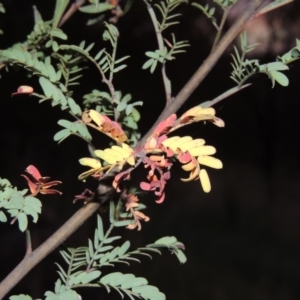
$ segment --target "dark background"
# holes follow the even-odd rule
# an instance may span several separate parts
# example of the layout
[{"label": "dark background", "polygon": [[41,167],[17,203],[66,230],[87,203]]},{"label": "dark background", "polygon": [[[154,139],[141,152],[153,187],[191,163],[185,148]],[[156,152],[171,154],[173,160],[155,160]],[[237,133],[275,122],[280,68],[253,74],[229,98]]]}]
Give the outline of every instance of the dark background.
[{"label": "dark background", "polygon": [[[151,198],[144,199],[151,222],[143,224],[143,231],[126,231],[124,236],[132,241],[132,249],[150,243],[163,236],[174,235],[186,245],[187,264],[180,266],[175,257],[165,254],[150,261],[145,258],[141,265],[134,263],[129,267],[121,267],[122,271],[145,277],[167,295],[167,299],[244,300],[300,300],[299,282],[300,278],[300,207],[299,107],[299,84],[300,64],[296,61],[289,70],[290,86],[286,88],[276,85],[274,89],[266,76],[254,81],[252,86],[218,105],[216,114],[226,122],[225,128],[221,129],[209,124],[195,124],[177,133],[206,139],[208,144],[214,145],[218,151],[216,156],[224,162],[224,170],[209,170],[212,186],[211,194],[204,194],[198,182],[182,183],[179,178],[185,175],[177,166],[167,187],[166,201],[158,206]],[[10,70],[9,74],[2,70],[2,78],[0,82],[1,102],[0,134],[1,138],[0,177],[8,179],[19,188],[25,188],[27,183],[19,176],[30,163],[37,166],[43,175],[48,175],[63,182],[60,188],[64,193],[61,197],[41,196],[43,211],[38,223],[30,225],[34,247],[38,246],[68,219],[82,204],[72,205],[73,196],[80,193],[87,186],[77,181],[77,177],[84,169],[78,164],[78,159],[88,155],[86,145],[74,136],[57,146],[52,137],[59,129],[57,119],[69,117],[58,108],[52,109],[49,103],[38,104],[38,100],[27,96],[10,97],[20,85],[31,85],[39,89],[36,78],[26,78],[26,72]],[[136,1],[130,12],[117,23],[121,36],[118,55],[131,55],[128,68],[115,76],[115,87],[125,93],[132,93],[134,101],[144,100],[140,125],[142,133],[146,132],[164,107],[164,92],[159,70],[153,75],[141,70],[146,51],[157,49],[156,40],[149,17],[142,1]],[[187,54],[181,55],[167,66],[167,72],[172,81],[174,95],[178,92],[209,53],[209,43],[214,31],[198,10],[187,5],[182,10],[181,26],[173,27],[178,39],[188,39],[191,44]],[[259,47],[256,53],[262,62],[274,61],[275,57],[291,48],[299,33],[299,0],[277,12],[273,12],[249,26],[249,38],[255,41],[265,40],[266,44]],[[1,49],[26,38],[33,26],[32,5],[37,5],[45,20],[51,19],[55,1],[11,1],[3,1],[8,13],[0,16],[0,26],[5,32],[0,39]],[[25,277],[10,294],[24,293],[40,299],[46,290],[53,290],[53,284],[57,277],[54,261],[64,264],[56,250]],[[235,84],[230,80],[230,56],[228,52],[181,109],[180,113],[206,100],[212,99]],[[25,249],[24,235],[17,230],[16,225],[1,224],[1,255],[0,270],[2,279],[22,259]],[[102,40],[103,24],[85,27],[87,16],[78,13],[61,28],[67,33],[71,42],[77,44],[84,39],[88,42],[96,42],[95,50],[104,47]],[[75,99],[80,102],[82,95],[94,88],[105,90],[96,71],[90,66],[75,94]],[[84,245],[93,232],[95,222],[94,216],[60,247]],[[100,290],[80,291],[84,299],[119,299],[118,295]],[[100,135],[96,141],[98,149],[106,145],[108,141]],[[227,25],[241,12],[243,5],[236,8]]]}]

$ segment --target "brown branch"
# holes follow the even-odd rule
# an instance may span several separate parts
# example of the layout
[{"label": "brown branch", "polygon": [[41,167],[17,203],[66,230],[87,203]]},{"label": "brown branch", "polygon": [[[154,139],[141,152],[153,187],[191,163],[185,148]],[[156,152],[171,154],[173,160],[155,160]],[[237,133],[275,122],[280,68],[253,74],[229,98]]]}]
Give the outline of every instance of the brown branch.
[{"label": "brown branch", "polygon": [[[4,279],[0,285],[0,300],[35,266],[45,257],[56,248],[73,233],[100,207],[100,203],[89,203],[80,209],[62,226],[49,238],[46,241],[30,254],[26,256],[11,273]],[[160,122],[179,109],[191,94],[202,81],[213,67],[228,46],[243,28],[246,22],[254,16],[257,10],[265,0],[251,0],[247,8],[241,16],[229,30],[220,41],[213,52],[209,56],[183,88],[174,100],[170,101],[153,126],[140,142],[140,145],[145,142],[159,122]]]},{"label": "brown branch", "polygon": [[240,17],[232,26],[220,41],[215,49],[198,69],[191,78],[181,90],[178,94],[175,99],[169,102],[155,123],[152,127],[144,136],[140,141],[139,144],[140,145],[144,144],[155,128],[160,122],[164,120],[172,114],[178,111],[180,108],[197,87],[201,83],[217,62],[226,49],[243,28],[246,23],[253,17],[259,8],[266,0],[251,0],[249,4],[243,13]]},{"label": "brown branch", "polygon": [[50,237],[42,244],[30,254],[26,255],[24,258],[10,274],[1,282],[0,287],[0,299],[2,299],[26,274],[44,258],[55,249],[62,243],[74,232],[94,213],[95,213],[100,206],[100,203],[88,203],[80,209],[64,224]]}]

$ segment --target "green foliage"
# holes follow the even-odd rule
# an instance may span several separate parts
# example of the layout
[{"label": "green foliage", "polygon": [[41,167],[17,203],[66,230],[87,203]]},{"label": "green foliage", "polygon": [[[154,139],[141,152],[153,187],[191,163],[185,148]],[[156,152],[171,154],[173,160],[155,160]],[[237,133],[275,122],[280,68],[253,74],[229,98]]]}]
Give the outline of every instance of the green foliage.
[{"label": "green foliage", "polygon": [[189,43],[186,41],[182,41],[176,42],[175,36],[176,35],[172,34],[172,43],[168,42],[165,41],[169,47],[170,49],[169,51],[165,46],[163,50],[158,49],[158,50],[153,51],[149,51],[145,53],[147,57],[151,58],[150,59],[146,61],[142,67],[142,69],[146,69],[150,68],[150,72],[153,73],[155,70],[158,63],[159,62],[163,64],[164,63],[168,60],[172,60],[176,58],[173,56],[179,53],[187,52],[182,48],[188,47]]},{"label": "green foliage", "polygon": [[130,299],[134,299],[133,296],[145,299],[165,299],[165,295],[160,292],[156,287],[150,286],[145,278],[140,277],[136,277],[132,274],[123,274],[119,272],[113,272],[102,276],[102,268],[106,266],[115,266],[116,263],[122,263],[128,265],[130,261],[141,262],[135,256],[141,255],[151,257],[151,253],[156,253],[161,254],[161,249],[167,249],[173,254],[175,254],[181,263],[186,263],[186,258],[182,251],[184,248],[183,244],[177,241],[176,237],[167,237],[159,239],[154,243],[142,248],[139,248],[134,251],[129,252],[130,242],[126,241],[120,246],[113,247],[111,244],[115,241],[120,239],[120,236],[109,236],[114,227],[125,226],[131,223],[131,220],[123,221],[116,220],[114,216],[116,212],[112,200],[110,203],[110,216],[111,226],[108,231],[104,234],[102,218],[98,215],[97,218],[97,227],[95,231],[93,241],[89,238],[87,247],[69,248],[60,252],[68,267],[66,271],[57,263],[59,269],[58,273],[65,287],[70,290],[76,288],[88,286],[97,287],[105,287],[108,293],[113,289],[118,291],[121,296],[127,295]]},{"label": "green foliage", "polygon": [[241,55],[235,46],[234,48],[235,54],[232,54],[233,62],[232,64],[233,70],[230,77],[232,79],[240,86],[245,82],[251,77],[256,74],[260,73],[264,73],[269,76],[272,82],[272,88],[275,84],[275,81],[283,86],[288,86],[288,79],[281,71],[290,69],[283,63],[279,61],[266,64],[260,65],[258,60],[256,59],[249,60],[245,58],[246,53],[252,51],[258,44],[248,45],[247,42],[247,36],[246,31],[240,35],[241,47]]},{"label": "green foliage", "polygon": [[[5,13],[5,9],[2,3],[0,1],[0,13],[4,13],[3,14]],[[0,28],[0,35],[4,34],[3,33],[3,32]]]},{"label": "green foliage", "polygon": [[23,232],[27,229],[28,225],[28,216],[31,216],[33,218],[33,222],[36,223],[38,219],[38,216],[41,212],[41,208],[42,204],[38,199],[32,196],[28,195],[26,197],[27,189],[20,191],[13,187],[10,182],[6,179],[0,179],[0,222],[7,222],[7,217],[3,211],[3,208],[13,219],[11,222],[12,225],[15,221],[18,221],[19,229]]},{"label": "green foliage", "polygon": [[285,64],[289,64],[300,58],[300,40],[296,39],[296,46],[283,55],[278,57],[277,60]]},{"label": "green foliage", "polygon": [[78,121],[72,122],[63,119],[58,121],[58,124],[64,128],[55,134],[54,139],[56,141],[61,142],[69,136],[73,134],[78,136],[89,142],[93,139],[92,138],[88,130],[86,125],[83,123]]},{"label": "green foliage", "polygon": [[215,7],[211,7],[211,9],[207,3],[205,6],[202,6],[201,4],[194,2],[191,5],[201,10],[206,17],[210,20],[214,27],[218,30],[218,27],[217,20],[214,15],[215,11]]},{"label": "green foliage", "polygon": [[65,286],[66,285],[61,284],[61,281],[58,279],[55,284],[55,289],[54,293],[50,291],[47,291],[45,294],[46,297],[45,300],[78,300],[82,298],[74,291]]},{"label": "green foliage", "polygon": [[223,9],[228,8],[235,4],[238,0],[214,0],[215,3],[219,6],[223,8]]},{"label": "green foliage", "polygon": [[69,4],[69,0],[56,0],[56,6],[55,6],[53,18],[52,23],[52,28],[57,28],[65,10],[68,4]]},{"label": "green foliage", "polygon": [[10,296],[9,300],[32,300],[32,299],[29,295],[19,294],[21,295]]},{"label": "green foliage", "polygon": [[92,4],[81,7],[79,9],[81,12],[89,14],[95,14],[102,13],[108,10],[115,8],[115,5],[114,5],[107,3],[95,3],[97,4]]},{"label": "green foliage", "polygon": [[155,7],[157,7],[161,14],[162,19],[159,23],[158,21],[158,26],[161,32],[168,28],[169,27],[174,25],[179,24],[179,21],[175,21],[173,20],[182,14],[171,14],[177,7],[183,3],[187,3],[187,0],[164,0],[162,1],[161,1],[157,4],[155,4]]}]

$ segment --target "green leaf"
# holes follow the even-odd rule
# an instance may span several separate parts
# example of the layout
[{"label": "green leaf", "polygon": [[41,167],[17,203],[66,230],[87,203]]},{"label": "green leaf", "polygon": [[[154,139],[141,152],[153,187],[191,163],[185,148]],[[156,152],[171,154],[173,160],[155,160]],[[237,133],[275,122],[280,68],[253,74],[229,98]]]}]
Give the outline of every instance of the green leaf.
[{"label": "green leaf", "polygon": [[42,204],[40,200],[32,196],[26,196],[25,199],[25,206],[28,205],[30,205],[36,212],[41,213],[41,208]]},{"label": "green leaf", "polygon": [[23,210],[26,215],[28,215],[32,216],[34,224],[35,223],[36,223],[38,219],[38,215],[36,211],[29,205],[25,205],[27,206],[24,206]]},{"label": "green leaf", "polygon": [[114,223],[113,223],[115,227],[121,227],[126,226],[132,223],[132,220],[121,220],[123,221],[118,221]]},{"label": "green leaf", "polygon": [[121,283],[121,287],[124,289],[129,289],[134,287],[143,286],[148,284],[148,281],[144,278],[140,277],[136,277],[136,278],[125,281]]},{"label": "green leaf", "polygon": [[267,71],[279,71],[288,70],[289,68],[289,67],[281,62],[271,62],[273,63],[269,63],[265,65]]},{"label": "green leaf", "polygon": [[57,28],[55,28],[51,30],[50,33],[51,36],[56,37],[63,40],[67,40],[67,35],[61,30]]},{"label": "green leaf", "polygon": [[280,85],[284,86],[288,86],[289,82],[289,80],[287,76],[280,72],[276,71],[273,71],[269,72],[269,73],[275,81],[276,80]]},{"label": "green leaf", "polygon": [[106,49],[103,49],[99,51],[94,58],[94,60],[96,60],[100,59],[101,56],[105,50]]},{"label": "green leaf", "polygon": [[56,0],[56,4],[54,12],[53,20],[52,21],[52,28],[54,28],[58,27],[60,21],[66,8],[69,3],[69,0]]},{"label": "green leaf", "polygon": [[80,107],[72,98],[68,97],[68,103],[71,110],[74,115],[81,116],[82,112],[81,108]]},{"label": "green leaf", "polygon": [[113,200],[111,200],[109,204],[110,204],[109,207],[109,219],[111,224],[113,224],[115,221],[115,205]]},{"label": "green leaf", "polygon": [[122,102],[119,103],[116,109],[118,109],[116,110],[120,112],[124,110],[125,110],[126,106],[127,108],[127,103],[122,101]]},{"label": "green leaf", "polygon": [[[57,52],[59,49],[58,43],[55,41],[53,41],[52,44],[52,48],[54,52]],[[54,79],[53,81],[55,81]]]},{"label": "green leaf", "polygon": [[154,72],[157,65],[157,62],[159,61],[155,60],[154,61],[150,69],[150,73],[153,73]]},{"label": "green leaf", "polygon": [[54,141],[58,141],[60,142],[66,138],[71,134],[71,131],[68,129],[65,129],[61,130],[54,135]]},{"label": "green leaf", "polygon": [[20,295],[10,296],[9,300],[32,300],[32,299],[29,295],[21,294]]},{"label": "green leaf", "polygon": [[110,237],[104,240],[104,244],[108,244],[111,243],[116,240],[121,238],[121,236],[113,236],[115,237]]},{"label": "green leaf", "polygon": [[99,3],[97,6],[93,4],[85,6],[79,8],[80,11],[84,13],[95,14],[104,12],[111,9],[115,8],[115,6],[111,4],[105,3]]},{"label": "green leaf", "polygon": [[39,80],[39,82],[42,88],[44,93],[47,98],[51,98],[53,94],[53,90],[52,86],[53,86],[51,82],[47,79],[44,77],[40,77]]},{"label": "green leaf", "polygon": [[7,222],[7,218],[5,214],[1,211],[0,212],[0,222]]},{"label": "green leaf", "polygon": [[160,56],[158,53],[150,51],[148,51],[144,54],[147,56],[156,60],[157,60],[161,57]]},{"label": "green leaf", "polygon": [[182,250],[178,249],[179,250],[175,251],[175,253],[180,263],[184,264],[184,262],[185,264],[187,260],[186,256]]},{"label": "green leaf", "polygon": [[119,277],[123,275],[122,273],[118,272],[114,272],[109,274],[108,274],[104,276],[100,279],[100,283],[105,285],[110,284],[111,284],[112,281]]},{"label": "green leaf", "polygon": [[130,246],[130,241],[125,241],[127,242],[124,242],[122,246],[120,248],[118,252],[118,256],[123,256],[128,250]]},{"label": "green leaf", "polygon": [[67,120],[62,119],[57,122],[60,126],[65,127],[65,128],[71,130],[69,131],[75,132],[76,130],[73,122],[71,122]]},{"label": "green leaf", "polygon": [[103,225],[102,219],[99,214],[98,216],[97,214],[97,225],[98,233],[98,237],[100,241],[103,241],[104,236]]},{"label": "green leaf", "polygon": [[128,66],[124,64],[124,65],[119,66],[113,70],[113,73],[116,73],[127,67]]},{"label": "green leaf", "polygon": [[93,257],[94,255],[93,243],[92,242],[89,238],[88,243],[89,247],[89,251],[90,257]]},{"label": "green leaf", "polygon": [[17,192],[14,192],[9,201],[5,206],[6,209],[18,209],[18,210],[22,209],[22,208],[24,204],[24,200],[23,195],[19,192],[15,191]]},{"label": "green leaf", "polygon": [[127,105],[125,112],[128,117],[129,113],[130,115],[133,109],[133,105],[132,104],[128,104],[130,105]]},{"label": "green leaf", "polygon": [[19,229],[23,232],[27,229],[28,223],[28,219],[25,213],[19,213],[17,218],[18,220]]},{"label": "green leaf", "polygon": [[77,130],[81,136],[90,141],[92,138],[87,128],[87,127],[84,123],[80,123],[76,122],[74,124]]},{"label": "green leaf", "polygon": [[177,239],[173,236],[167,236],[169,237],[165,237],[158,239],[160,240],[155,241],[155,244],[161,244],[170,245],[175,243],[176,241],[177,243]]},{"label": "green leaf", "polygon": [[85,284],[90,282],[98,278],[99,276],[100,278],[101,272],[97,270],[95,271],[94,271],[87,273],[82,273],[85,274],[85,275],[81,277],[81,283]]}]

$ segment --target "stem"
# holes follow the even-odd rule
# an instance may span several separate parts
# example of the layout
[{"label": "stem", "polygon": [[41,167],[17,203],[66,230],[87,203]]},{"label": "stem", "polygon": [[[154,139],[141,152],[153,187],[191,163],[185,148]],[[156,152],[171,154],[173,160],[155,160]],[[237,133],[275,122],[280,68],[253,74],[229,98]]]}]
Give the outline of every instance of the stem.
[{"label": "stem", "polygon": [[75,12],[85,3],[85,0],[76,0],[65,14],[64,14],[59,23],[59,26],[57,27],[61,27]]},{"label": "stem", "polygon": [[100,203],[91,202],[84,206],[80,209],[64,224],[51,236],[42,244],[29,255],[25,256],[24,258],[10,274],[1,282],[0,287],[0,300],[24,277],[27,273],[45,257],[55,249],[62,243],[74,232],[93,214],[95,213],[100,206]]},{"label": "stem", "polygon": [[280,7],[287,4],[294,2],[294,0],[285,0],[284,2],[276,3],[272,3],[266,6],[260,10],[253,16],[252,20],[258,17]]},{"label": "stem", "polygon": [[[99,248],[95,251],[94,255],[95,257],[98,253],[99,249],[101,249],[106,239],[107,239],[114,227],[114,226],[115,225],[111,224],[104,237],[102,241],[98,247]],[[91,260],[86,269],[87,273],[90,270],[94,261],[94,260],[92,257]]]},{"label": "stem", "polygon": [[32,248],[31,237],[29,229],[28,228],[25,232],[26,236],[26,256],[30,255],[32,252]]},{"label": "stem", "polygon": [[[158,25],[158,21],[156,17],[155,13],[151,5],[146,1],[145,2],[154,27],[157,39],[159,50],[163,51],[165,47],[164,48],[164,43],[162,35],[162,31],[159,29]],[[167,104],[171,99],[172,98],[171,93],[172,93],[171,88],[171,83],[166,74],[165,62],[163,62],[162,65],[162,74],[163,82],[165,90]]]},{"label": "stem", "polygon": [[218,103],[232,95],[237,92],[252,85],[251,83],[240,86],[236,86],[228,90],[217,97],[210,101],[206,107],[210,107]]},{"label": "stem", "polygon": [[225,23],[228,16],[228,14],[230,10],[231,9],[225,8],[224,7],[224,12],[222,17],[220,25],[217,30],[217,34],[214,41],[213,46],[211,51],[213,52],[220,39]]},{"label": "stem", "polygon": [[157,120],[151,128],[144,136],[140,141],[138,145],[139,146],[143,145],[147,140],[159,123],[164,120],[172,114],[178,111],[188,98],[198,86],[204,79],[214,66],[225,50],[234,39],[240,32],[243,28],[245,24],[249,21],[259,8],[266,0],[251,0],[248,6],[240,17],[232,26],[219,42],[215,49],[198,69],[186,84],[181,90],[173,101],[169,102],[158,118]]}]

